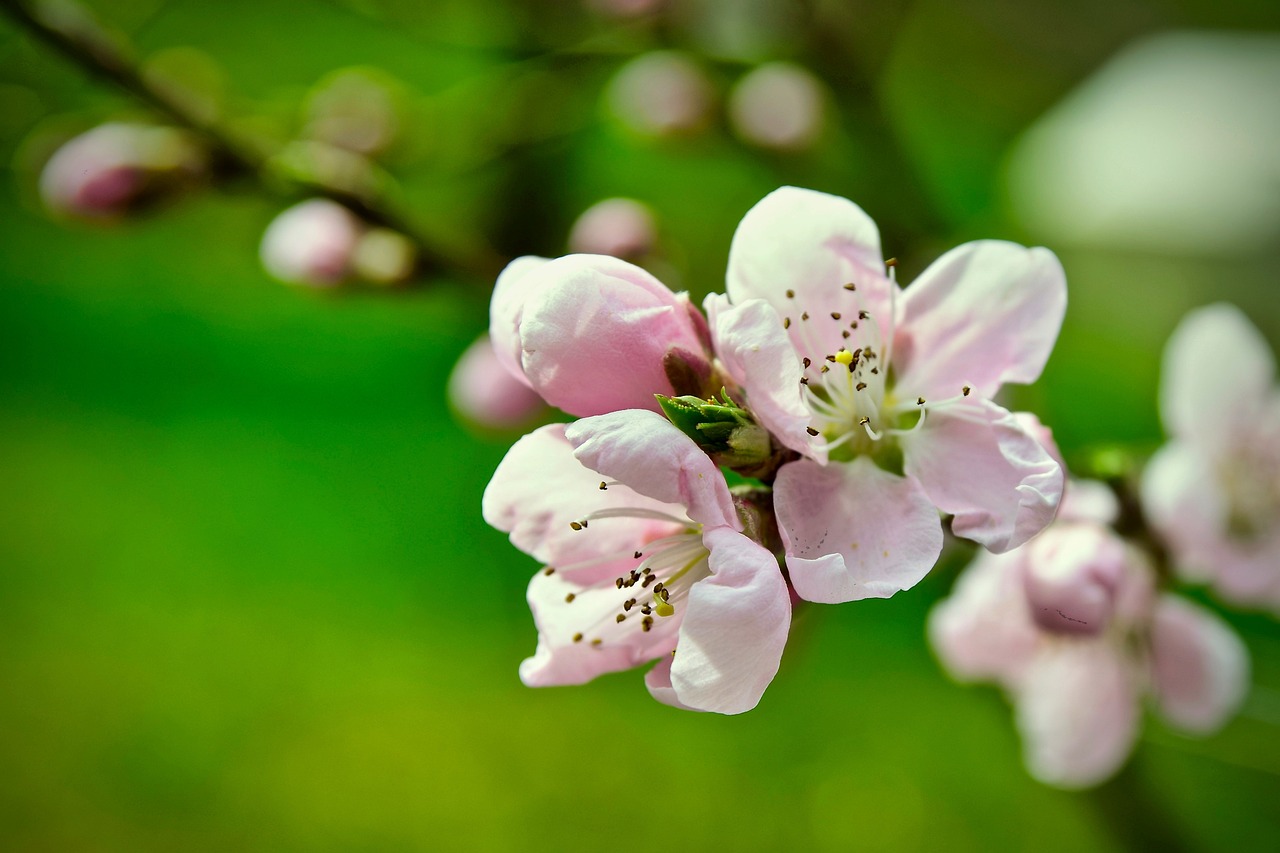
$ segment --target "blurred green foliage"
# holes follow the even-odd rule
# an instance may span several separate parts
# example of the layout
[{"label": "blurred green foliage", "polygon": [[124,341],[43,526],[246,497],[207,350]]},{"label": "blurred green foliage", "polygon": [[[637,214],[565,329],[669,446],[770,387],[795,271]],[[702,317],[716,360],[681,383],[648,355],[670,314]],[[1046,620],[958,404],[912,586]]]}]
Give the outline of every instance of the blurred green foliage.
[{"label": "blurred green foliage", "polygon": [[[23,144],[45,122],[90,122],[139,110],[0,22],[0,161],[13,165],[0,190],[0,846],[16,850],[1094,849],[1141,845],[1114,825],[1160,803],[1170,831],[1192,849],[1273,848],[1280,758],[1280,631],[1264,616],[1228,614],[1253,651],[1256,688],[1243,716],[1209,741],[1183,739],[1149,720],[1134,770],[1097,792],[1077,796],[1040,787],[1023,774],[1008,709],[993,689],[958,689],[937,669],[922,638],[924,616],[954,578],[955,558],[909,595],[800,613],[781,673],[758,709],[738,719],[682,713],[651,702],[634,672],[575,689],[527,691],[515,675],[535,636],[522,594],[533,565],[479,519],[479,497],[508,440],[470,436],[448,418],[443,385],[457,353],[484,328],[488,281],[443,281],[418,292],[317,297],[271,284],[256,265],[256,241],[278,204],[240,183],[111,230],[53,224],[34,206]],[[854,197],[877,219],[907,282],[943,249],[971,236],[1020,237],[999,201],[1001,161],[1016,134],[1129,37],[1176,26],[1280,28],[1274,3],[1149,2],[916,4],[908,9],[817,1],[794,7],[834,23],[808,41],[793,32],[758,55],[709,63],[720,86],[758,58],[809,59],[841,99],[843,120],[818,151],[788,159],[746,150],[718,125],[700,138],[654,144],[621,133],[599,108],[600,87],[625,56],[660,43],[702,49],[690,32],[607,24],[567,2],[97,2],[96,6],[146,53],[183,45],[206,51],[223,68],[230,111],[272,134],[290,134],[308,86],[339,66],[375,65],[419,95],[405,144],[389,162],[414,213],[445,235],[490,234],[502,252],[559,254],[572,217],[602,196],[636,196],[657,210],[675,283],[701,293],[719,287],[733,226],[751,204],[783,182]],[[1018,397],[1052,425],[1070,459],[1103,442],[1158,443],[1154,390],[1161,344],[1185,308],[1221,298],[1239,303],[1276,342],[1275,256],[1222,262],[1066,250],[1072,308],[1045,381]],[[516,58],[589,41],[596,53]]]}]

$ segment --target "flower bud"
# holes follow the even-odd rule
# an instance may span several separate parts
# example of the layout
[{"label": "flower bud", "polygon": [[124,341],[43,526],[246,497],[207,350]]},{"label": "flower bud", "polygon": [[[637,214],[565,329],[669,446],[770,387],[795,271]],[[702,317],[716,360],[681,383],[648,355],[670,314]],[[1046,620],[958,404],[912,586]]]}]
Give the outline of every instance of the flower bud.
[{"label": "flower bud", "polygon": [[768,464],[773,458],[773,448],[769,432],[757,424],[748,412],[736,404],[722,388],[720,399],[711,398],[705,400],[695,396],[668,397],[656,394],[661,410],[671,422],[692,439],[719,464],[750,475]]},{"label": "flower bud", "polygon": [[121,216],[140,203],[157,196],[201,172],[205,165],[205,155],[187,133],[173,128],[107,122],[69,141],[56,151],[46,164],[40,178],[40,193],[46,205],[56,213],[93,219],[108,219]]},{"label": "flower bud", "polygon": [[1127,554],[1123,541],[1105,528],[1093,525],[1065,524],[1048,529],[1028,545],[1023,574],[1024,589],[1033,620],[1043,629],[1054,633],[1091,636],[1102,632],[1111,621],[1126,570]]},{"label": "flower bud", "polygon": [[354,252],[364,230],[362,222],[345,207],[327,199],[310,199],[283,211],[267,226],[260,248],[261,261],[269,274],[284,282],[319,287],[329,287],[339,284],[349,276]]},{"label": "flower bud", "polygon": [[807,69],[787,63],[776,62],[759,66],[739,80],[729,97],[729,116],[735,131],[744,141],[766,148],[795,151],[810,147],[823,131],[825,98],[820,82]]},{"label": "flower bud", "polygon": [[473,423],[490,428],[503,429],[521,427],[535,419],[547,407],[540,396],[509,372],[498,360],[488,335],[483,335],[467,348],[457,362],[449,378],[447,391],[449,400],[457,412]]},{"label": "flower bud", "polygon": [[624,198],[612,198],[598,202],[582,213],[572,226],[568,241],[570,252],[578,253],[611,255],[620,258],[633,258],[649,253],[655,244],[656,231],[653,216],[649,209],[639,202]]},{"label": "flower bud", "polygon": [[701,129],[708,119],[712,95],[711,85],[699,67],[689,58],[674,52],[651,52],[632,60],[619,70],[610,85],[608,95],[610,106],[620,121],[637,133],[647,136],[666,136],[693,132]]}]

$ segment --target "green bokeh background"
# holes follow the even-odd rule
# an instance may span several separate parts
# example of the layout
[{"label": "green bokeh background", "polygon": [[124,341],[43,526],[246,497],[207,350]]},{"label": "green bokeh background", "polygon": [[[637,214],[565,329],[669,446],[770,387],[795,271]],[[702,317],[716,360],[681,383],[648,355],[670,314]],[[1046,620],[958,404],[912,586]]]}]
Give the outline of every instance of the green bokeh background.
[{"label": "green bokeh background", "polygon": [[[456,356],[484,328],[488,282],[441,281],[419,292],[318,297],[269,282],[255,260],[261,230],[282,204],[244,185],[187,199],[161,213],[109,229],[53,223],[34,205],[23,140],[53,116],[89,122],[137,109],[0,22],[0,159],[12,166],[0,190],[0,849],[13,850],[772,850],[1108,850],[1138,847],[1156,823],[1193,849],[1274,849],[1280,841],[1280,630],[1265,616],[1227,613],[1253,652],[1255,689],[1242,715],[1212,739],[1185,739],[1149,718],[1131,771],[1095,792],[1075,795],[1038,786],[1023,773],[1008,708],[994,689],[956,687],[939,670],[922,638],[926,611],[950,587],[958,564],[943,565],[919,588],[890,600],[802,610],[780,673],[757,710],[737,718],[676,712],[649,699],[635,671],[575,689],[526,690],[515,673],[536,638],[522,595],[534,565],[479,519],[480,493],[512,437],[474,434],[450,418],[443,386]],[[201,48],[222,64],[238,110],[286,128],[305,89],[328,70],[357,63],[382,66],[422,97],[411,149],[395,164],[404,196],[426,222],[499,234],[504,252],[562,253],[566,226],[587,203],[612,194],[643,198],[659,213],[671,272],[697,294],[720,287],[732,228],[750,205],[782,182],[853,196],[879,221],[908,281],[945,247],[976,236],[1023,238],[1001,202],[1002,162],[1016,135],[1129,38],[1180,26],[1280,29],[1275,5],[1186,2],[921,4],[849,11],[848,58],[826,61],[828,83],[845,68],[852,92],[843,125],[816,154],[788,159],[752,153],[718,127],[697,140],[655,145],[621,133],[595,105],[615,58],[544,66],[512,79],[503,50],[534,33],[542,45],[565,45],[604,28],[570,4],[113,1],[96,4],[147,52],[183,44]],[[1241,305],[1276,343],[1276,254],[1221,261],[1064,249],[1072,309],[1044,381],[1019,399],[1051,423],[1070,458],[1112,439],[1152,448],[1160,438],[1154,395],[1161,344],[1186,308],[1223,298]],[[451,134],[473,131],[510,108],[546,130],[545,140],[471,164]],[[552,70],[560,97],[546,105],[509,95],[546,85]],[[652,43],[653,35],[631,29],[611,39],[625,51]],[[779,56],[805,56],[795,39],[775,47]]]}]

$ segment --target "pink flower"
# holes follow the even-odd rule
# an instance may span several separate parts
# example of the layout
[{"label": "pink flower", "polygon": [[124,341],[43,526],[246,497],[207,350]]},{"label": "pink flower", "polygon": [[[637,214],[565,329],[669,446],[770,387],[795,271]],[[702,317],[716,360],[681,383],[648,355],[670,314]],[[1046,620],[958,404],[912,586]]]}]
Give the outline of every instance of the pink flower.
[{"label": "pink flower", "polygon": [[624,198],[609,198],[596,203],[581,214],[572,226],[568,240],[571,252],[607,255],[623,258],[635,258],[650,252],[657,238],[653,215],[647,206],[635,200]]},{"label": "pink flower", "polygon": [[812,191],[782,187],[757,204],[740,223],[730,251],[727,298],[713,294],[706,303],[722,369],[745,391],[746,405],[777,440],[803,456],[778,471],[774,501],[794,587],[803,598],[827,603],[890,595],[917,583],[934,564],[943,542],[937,511],[953,514],[952,530],[997,552],[1007,551],[1027,541],[1052,520],[1062,491],[1062,468],[1035,438],[1034,418],[1015,416],[991,400],[1005,382],[1034,382],[1051,352],[1066,307],[1065,279],[1060,264],[1050,251],[993,241],[964,244],[941,257],[904,293],[886,273],[875,223],[851,201]]},{"label": "pink flower", "polygon": [[1170,594],[1156,594],[1152,570],[1144,556],[1107,527],[1115,514],[1114,500],[1100,483],[1072,482],[1057,522],[1025,546],[1004,555],[982,554],[965,570],[951,596],[936,607],[929,619],[929,640],[951,675],[965,681],[993,681],[1002,686],[1014,704],[1028,771],[1042,782],[1068,788],[1086,787],[1103,781],[1124,764],[1140,728],[1140,702],[1147,693],[1169,723],[1190,733],[1208,733],[1222,726],[1243,700],[1248,680],[1248,654],[1232,630],[1212,613]]},{"label": "pink flower", "polygon": [[679,707],[733,714],[753,709],[777,670],[790,622],[790,598],[775,556],[742,533],[743,526],[721,472],[694,442],[655,412],[630,410],[584,419],[574,424],[545,426],[515,443],[484,493],[484,517],[492,526],[510,533],[513,544],[549,565],[533,578],[527,595],[539,632],[537,651],[521,665],[521,679],[530,686],[581,684],[601,674],[660,660],[645,678],[654,698]]},{"label": "pink flower", "polygon": [[1185,317],[1166,345],[1160,391],[1161,415],[1171,440],[1153,456],[1143,476],[1142,497],[1149,522],[1165,538],[1177,569],[1186,579],[1210,583],[1222,597],[1234,603],[1259,605],[1280,613],[1280,395],[1274,383],[1275,362],[1265,340],[1238,309],[1224,303],[1198,309]]},{"label": "pink flower", "polygon": [[469,421],[486,427],[505,429],[526,425],[544,411],[545,405],[541,398],[524,382],[508,371],[498,360],[488,336],[482,336],[464,351],[453,369],[448,382],[448,397],[454,408]]},{"label": "pink flower", "polygon": [[805,68],[785,62],[772,62],[758,67],[747,74],[736,83],[730,96],[728,109],[734,130],[743,140],[759,146],[786,151],[802,150],[813,145],[823,131],[826,95],[821,82]]},{"label": "pink flower", "polygon": [[629,129],[642,136],[663,137],[695,133],[703,128],[708,121],[714,94],[712,85],[699,65],[685,54],[672,51],[653,51],[632,59],[619,70],[609,85],[607,96],[612,112]]},{"label": "pink flower", "polygon": [[501,363],[541,395],[547,402],[571,414],[585,417],[630,408],[658,410],[654,394],[674,395],[702,392],[676,385],[702,385],[711,375],[710,341],[705,319],[684,293],[675,294],[647,271],[619,259],[600,255],[570,255],[551,261],[528,257],[515,260],[500,276],[491,301],[490,335]]},{"label": "pink flower", "polygon": [[344,206],[330,200],[317,198],[304,201],[280,213],[267,227],[260,248],[261,261],[269,274],[283,282],[320,287],[331,287],[341,283],[351,275],[353,257],[364,230],[364,224]]},{"label": "pink flower", "polygon": [[40,191],[45,204],[54,212],[94,219],[108,219],[126,214],[134,205],[197,175],[205,167],[205,156],[185,132],[173,128],[111,122],[96,127],[65,143],[46,163],[40,179]]}]

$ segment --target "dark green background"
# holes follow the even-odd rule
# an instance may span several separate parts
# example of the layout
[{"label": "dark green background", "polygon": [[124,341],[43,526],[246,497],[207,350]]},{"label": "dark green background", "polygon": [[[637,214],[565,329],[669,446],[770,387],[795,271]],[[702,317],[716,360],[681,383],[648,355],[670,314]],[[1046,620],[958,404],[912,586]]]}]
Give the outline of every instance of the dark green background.
[{"label": "dark green background", "polygon": [[[921,636],[926,612],[954,580],[955,561],[897,599],[802,611],[777,679],[756,711],[736,718],[675,712],[650,700],[636,671],[575,689],[526,690],[515,671],[536,640],[522,592],[534,565],[479,519],[479,496],[511,437],[475,436],[453,423],[443,387],[457,353],[484,328],[488,281],[440,281],[422,292],[318,297],[269,282],[256,263],[256,241],[281,202],[242,185],[188,199],[161,213],[111,229],[53,223],[35,208],[22,144],[49,120],[86,124],[135,109],[0,22],[0,83],[8,86],[0,149],[12,169],[0,186],[0,848],[23,850],[800,849],[1103,850],[1139,843],[1153,818],[1194,849],[1275,849],[1280,761],[1280,631],[1265,616],[1228,614],[1253,652],[1255,690],[1241,716],[1213,739],[1186,740],[1149,718],[1132,772],[1090,795],[1054,792],[1024,775],[1007,706],[992,688],[957,688],[939,671]],[[225,67],[234,111],[287,131],[305,88],[334,67],[373,63],[403,80],[419,99],[412,139],[389,164],[421,219],[492,234],[505,252],[559,253],[572,216],[601,196],[634,195],[656,208],[671,266],[696,293],[720,288],[731,230],[749,205],[782,182],[850,195],[884,225],[886,253],[902,256],[905,282],[946,247],[976,236],[1022,237],[1003,212],[1000,165],[1015,135],[1130,37],[1178,26],[1277,28],[1274,4],[1151,3],[951,4],[929,0],[907,9],[850,6],[844,56],[820,62],[828,79],[849,72],[840,127],[815,154],[786,159],[749,152],[718,127],[699,140],[653,145],[622,134],[595,105],[615,59],[556,60],[506,71],[511,46],[571,44],[603,26],[558,4],[246,2],[102,2],[96,5],[149,52],[181,44],[201,47]],[[1070,457],[1113,439],[1152,448],[1160,438],[1154,395],[1160,345],[1186,308],[1221,298],[1239,303],[1276,342],[1276,256],[1196,260],[1065,250],[1072,309],[1044,382],[1019,397],[1052,424]],[[512,124],[546,139],[511,153],[479,156],[465,140]],[[630,31],[614,39],[624,52],[656,42]],[[790,39],[775,53],[803,58],[811,46]],[[731,62],[712,67],[722,85],[740,73]]]}]

